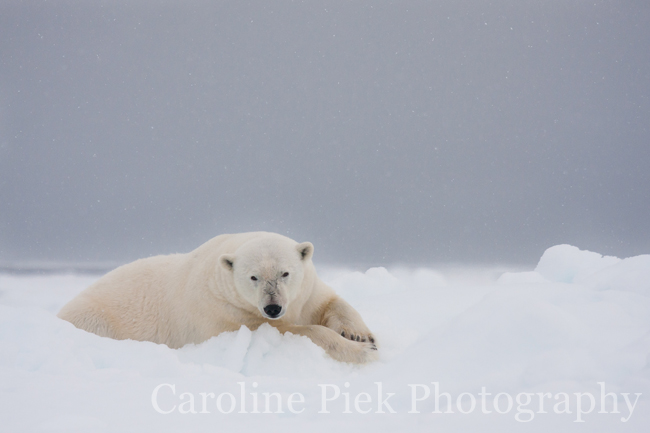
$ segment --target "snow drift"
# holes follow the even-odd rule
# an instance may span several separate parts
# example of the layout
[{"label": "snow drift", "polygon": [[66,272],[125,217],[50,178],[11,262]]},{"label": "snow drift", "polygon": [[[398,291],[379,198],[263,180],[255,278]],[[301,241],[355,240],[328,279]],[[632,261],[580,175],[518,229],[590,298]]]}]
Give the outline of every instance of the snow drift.
[{"label": "snow drift", "polygon": [[0,275],[0,422],[7,431],[158,431],[230,430],[342,431],[505,431],[646,431],[650,424],[648,397],[650,392],[650,254],[620,260],[562,244],[546,250],[534,271],[505,273],[481,269],[441,269],[373,268],[364,273],[335,269],[320,270],[321,277],[358,310],[379,340],[381,361],[361,367],[333,361],[306,337],[279,333],[269,325],[252,332],[245,328],[176,350],[146,342],[110,340],[86,333],[55,317],[57,310],[97,277],[74,275]]}]

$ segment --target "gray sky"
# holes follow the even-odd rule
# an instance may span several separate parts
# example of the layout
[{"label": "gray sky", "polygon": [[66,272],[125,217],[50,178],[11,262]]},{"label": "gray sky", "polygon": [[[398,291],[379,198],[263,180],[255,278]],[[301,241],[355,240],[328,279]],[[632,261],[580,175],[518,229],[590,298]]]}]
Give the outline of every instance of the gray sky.
[{"label": "gray sky", "polygon": [[256,230],[274,231],[316,244],[316,261],[375,265],[449,262],[534,264],[547,247],[564,242],[605,254],[627,256],[650,252],[650,3],[645,1],[454,1],[418,2],[245,2],[59,1],[1,2],[0,7],[0,261],[50,260],[67,262],[126,261],[153,254],[189,251],[216,234]]}]

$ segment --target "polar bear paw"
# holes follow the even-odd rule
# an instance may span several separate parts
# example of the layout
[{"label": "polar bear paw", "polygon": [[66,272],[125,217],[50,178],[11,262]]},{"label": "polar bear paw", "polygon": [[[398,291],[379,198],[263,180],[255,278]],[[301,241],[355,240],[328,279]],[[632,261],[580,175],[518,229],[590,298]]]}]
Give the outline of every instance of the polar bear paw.
[{"label": "polar bear paw", "polygon": [[377,350],[376,338],[374,336],[362,321],[346,320],[342,318],[334,316],[335,317],[330,317],[326,326],[331,329],[344,338],[348,340],[360,343],[369,343],[370,350]]},{"label": "polar bear paw", "polygon": [[370,343],[370,349],[377,350],[374,336],[369,332],[362,332],[356,331],[352,329],[346,328],[347,329],[337,330],[343,338],[358,342],[366,343]]}]

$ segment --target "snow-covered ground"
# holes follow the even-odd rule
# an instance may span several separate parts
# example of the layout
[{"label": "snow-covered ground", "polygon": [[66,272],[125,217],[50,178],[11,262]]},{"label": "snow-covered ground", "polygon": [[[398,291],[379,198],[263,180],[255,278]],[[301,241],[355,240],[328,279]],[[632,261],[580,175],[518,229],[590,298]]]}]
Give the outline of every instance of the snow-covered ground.
[{"label": "snow-covered ground", "polygon": [[[380,362],[360,367],[332,361],[306,337],[282,335],[270,327],[223,334],[199,345],[175,350],[148,342],[114,341],[81,331],[54,316],[61,306],[98,277],[85,275],[0,275],[0,427],[7,432],[65,431],[70,432],[307,431],[533,431],[646,432],[650,427],[650,365],[650,254],[621,260],[563,245],[546,250],[535,270],[505,273],[495,269],[443,269],[373,268],[364,273],[338,269],[321,269],[319,275],[360,312],[380,343]],[[436,385],[440,394],[439,413],[434,413]],[[453,403],[447,407],[444,393],[449,393]]]}]

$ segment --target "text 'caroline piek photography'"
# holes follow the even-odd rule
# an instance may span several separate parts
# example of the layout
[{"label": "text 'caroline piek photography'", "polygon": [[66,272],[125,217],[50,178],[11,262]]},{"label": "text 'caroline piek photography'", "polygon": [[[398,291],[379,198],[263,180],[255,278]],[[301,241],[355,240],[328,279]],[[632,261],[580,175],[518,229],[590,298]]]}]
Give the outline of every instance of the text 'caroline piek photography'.
[{"label": "text 'caroline piek photography'", "polygon": [[259,392],[257,383],[237,382],[238,392],[189,392],[178,389],[174,383],[162,383],[154,388],[151,395],[151,403],[155,411],[161,414],[233,414],[301,414],[309,408],[315,408],[319,414],[390,414],[401,413],[414,414],[429,413],[445,415],[478,413],[485,414],[512,415],[517,422],[531,422],[539,414],[569,415],[574,422],[586,422],[589,418],[596,419],[595,415],[619,415],[621,423],[630,421],[642,393],[618,393],[607,391],[605,382],[597,382],[600,392],[522,392],[512,395],[506,392],[495,392],[484,387],[478,393],[464,392],[453,395],[442,390],[439,382],[408,384],[401,389],[388,389],[380,382],[374,382],[374,389],[352,393],[349,381],[342,384],[318,384],[318,389],[311,396],[318,396],[314,407],[301,392]]}]

